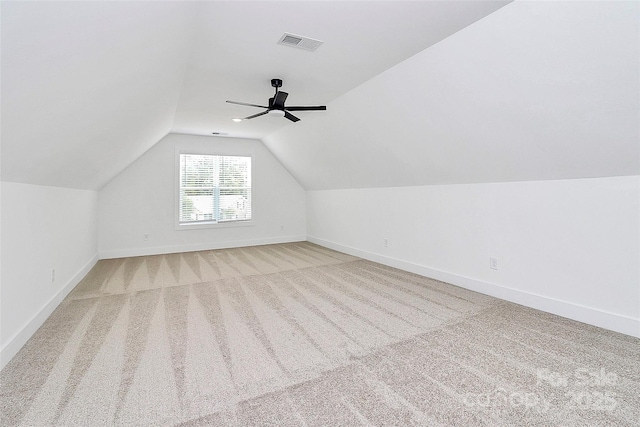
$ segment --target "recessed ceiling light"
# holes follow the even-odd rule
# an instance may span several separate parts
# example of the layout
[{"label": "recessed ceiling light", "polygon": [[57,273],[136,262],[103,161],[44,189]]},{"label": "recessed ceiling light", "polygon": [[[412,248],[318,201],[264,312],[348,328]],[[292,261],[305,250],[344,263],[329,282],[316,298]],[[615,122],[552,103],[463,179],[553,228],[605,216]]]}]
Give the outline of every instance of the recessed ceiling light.
[{"label": "recessed ceiling light", "polygon": [[243,120],[240,118],[232,118],[232,121],[236,122],[240,122]]}]

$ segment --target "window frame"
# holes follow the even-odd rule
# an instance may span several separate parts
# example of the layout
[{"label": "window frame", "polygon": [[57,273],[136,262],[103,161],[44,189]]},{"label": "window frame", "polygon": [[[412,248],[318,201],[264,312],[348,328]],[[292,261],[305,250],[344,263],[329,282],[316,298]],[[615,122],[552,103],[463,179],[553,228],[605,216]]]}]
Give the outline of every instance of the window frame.
[{"label": "window frame", "polygon": [[[253,191],[254,161],[252,154],[245,154],[221,152],[215,152],[202,150],[176,149],[175,151],[174,172],[174,224],[175,230],[189,230],[204,229],[227,228],[255,226],[255,211]],[[251,219],[243,220],[233,220],[220,222],[208,220],[189,222],[180,222],[180,189],[181,169],[181,155],[225,156],[232,157],[246,157],[250,158],[251,166],[251,190],[250,194],[251,214]]]}]

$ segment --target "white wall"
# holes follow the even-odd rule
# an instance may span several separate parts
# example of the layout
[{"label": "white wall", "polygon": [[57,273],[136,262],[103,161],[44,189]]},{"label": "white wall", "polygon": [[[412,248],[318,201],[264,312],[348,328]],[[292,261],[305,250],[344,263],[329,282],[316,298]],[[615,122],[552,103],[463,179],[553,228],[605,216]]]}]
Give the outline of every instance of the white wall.
[{"label": "white wall", "polygon": [[[1,261],[2,265],[0,295],[1,319],[0,342],[1,347],[0,368],[4,366],[42,324],[55,308],[97,261],[97,217],[98,193],[93,191],[41,186],[8,182],[1,182],[2,219]],[[55,269],[55,281],[52,282],[52,269]]]},{"label": "white wall", "polygon": [[[302,240],[306,239],[305,192],[261,142],[256,140],[170,134],[104,187],[99,194],[99,252],[101,258],[106,258],[197,250]],[[235,155],[251,155],[253,172],[253,226],[225,227],[211,229],[175,230],[176,176],[176,149]],[[146,234],[150,235],[147,242],[142,237]]]},{"label": "white wall", "polygon": [[[640,336],[640,176],[546,181],[313,191],[307,192],[308,240],[330,247],[546,311],[631,335]],[[489,268],[489,257],[498,258],[498,271]],[[388,238],[388,248],[382,243]]]}]

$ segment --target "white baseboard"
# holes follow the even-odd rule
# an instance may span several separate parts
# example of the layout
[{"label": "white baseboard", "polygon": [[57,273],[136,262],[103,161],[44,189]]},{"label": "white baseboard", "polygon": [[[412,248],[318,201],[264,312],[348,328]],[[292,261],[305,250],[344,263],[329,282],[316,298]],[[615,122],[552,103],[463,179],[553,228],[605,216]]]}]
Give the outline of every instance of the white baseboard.
[{"label": "white baseboard", "polygon": [[152,247],[146,247],[122,249],[110,250],[103,250],[99,251],[99,259],[108,259],[138,256],[158,255],[182,252],[186,252],[221,249],[283,243],[298,242],[307,240],[306,236],[302,235],[287,236],[245,240],[217,242],[206,242],[194,244],[179,245]]},{"label": "white baseboard", "polygon": [[18,352],[49,317],[64,299],[87,274],[94,267],[98,260],[97,254],[88,262],[56,293],[27,323],[22,329],[12,336],[4,347],[0,351],[0,370],[4,368],[6,365]]},{"label": "white baseboard", "polygon": [[22,329],[11,337],[5,346],[0,349],[0,371],[11,360],[41,326],[65,298],[96,264],[99,259],[103,259],[162,254],[203,250],[208,250],[239,247],[255,246],[271,244],[306,241],[306,236],[283,236],[283,237],[221,242],[160,247],[140,248],[105,251],[98,253],[76,273],[73,278],[66,283],[61,290],[57,293],[32,317]]},{"label": "white baseboard", "polygon": [[307,240],[318,245],[399,269],[459,286],[471,290],[529,307],[595,326],[632,336],[640,338],[640,319],[633,318],[580,305],[495,284],[401,260],[343,245],[311,236],[307,236]]}]

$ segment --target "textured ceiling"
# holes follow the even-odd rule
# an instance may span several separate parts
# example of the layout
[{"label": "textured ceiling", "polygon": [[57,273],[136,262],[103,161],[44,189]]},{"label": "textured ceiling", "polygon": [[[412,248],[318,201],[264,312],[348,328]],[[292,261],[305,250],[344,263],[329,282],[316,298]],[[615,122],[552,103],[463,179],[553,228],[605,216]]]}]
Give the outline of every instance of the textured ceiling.
[{"label": "textured ceiling", "polygon": [[[314,2],[2,2],[2,180],[75,188],[99,189],[169,132],[198,134],[227,133],[232,136],[260,138],[292,124],[286,120],[267,116],[235,124],[229,119],[261,111],[225,103],[226,99],[262,104],[274,93],[268,81],[275,77],[284,79],[284,90],[290,93],[288,104],[326,104],[378,74],[504,6],[509,1],[399,2],[322,1]],[[284,31],[319,39],[325,42],[315,53],[275,44]],[[316,113],[302,112],[298,114],[304,120]]]}]

